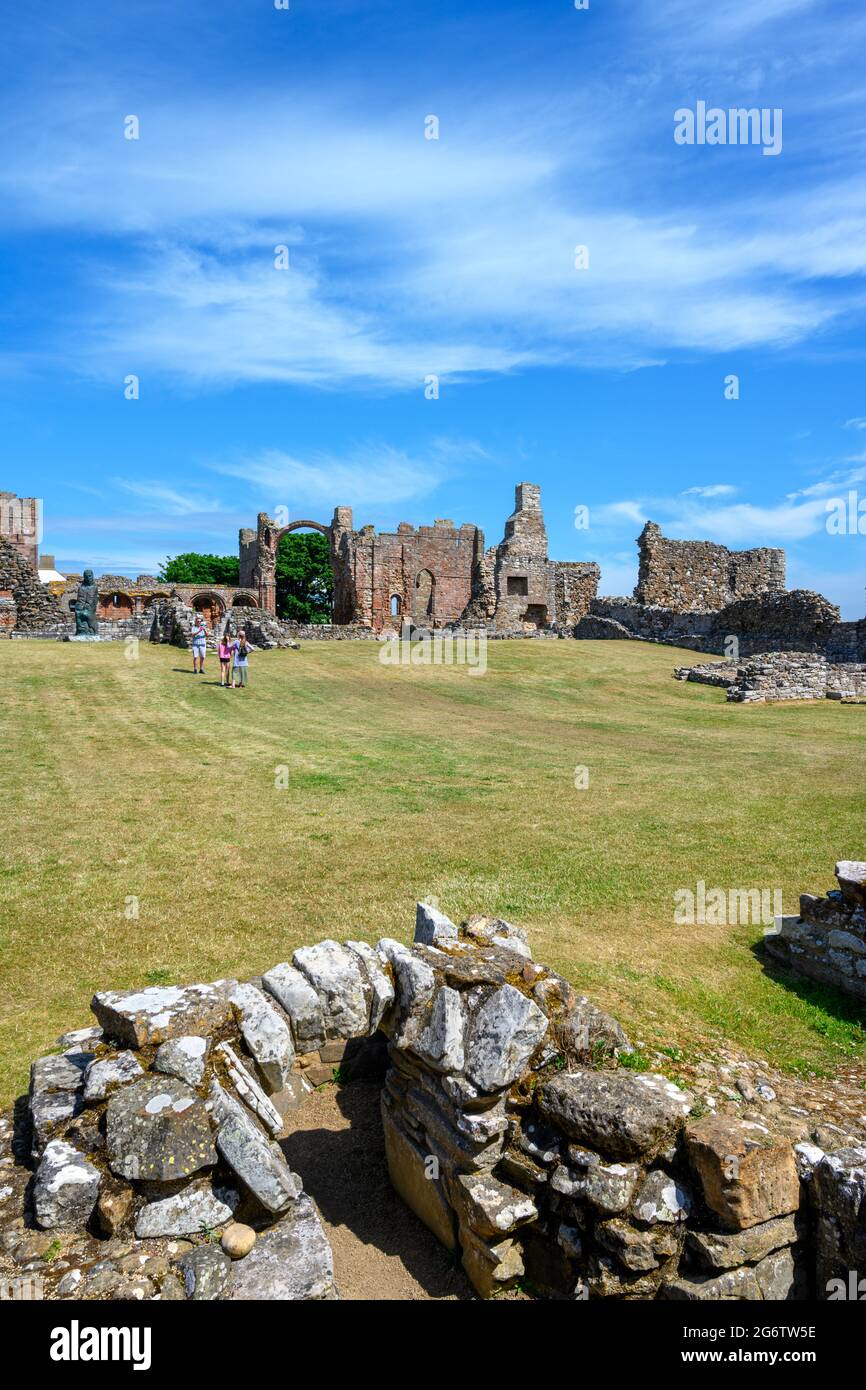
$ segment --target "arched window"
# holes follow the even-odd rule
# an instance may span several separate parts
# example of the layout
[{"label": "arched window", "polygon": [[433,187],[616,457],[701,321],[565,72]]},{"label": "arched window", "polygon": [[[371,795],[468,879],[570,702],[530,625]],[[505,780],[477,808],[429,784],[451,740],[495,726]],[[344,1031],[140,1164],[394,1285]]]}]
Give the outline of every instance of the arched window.
[{"label": "arched window", "polygon": [[402,609],[402,605],[400,597],[397,595],[392,595],[390,602],[390,610],[391,616],[395,617],[400,616]]}]

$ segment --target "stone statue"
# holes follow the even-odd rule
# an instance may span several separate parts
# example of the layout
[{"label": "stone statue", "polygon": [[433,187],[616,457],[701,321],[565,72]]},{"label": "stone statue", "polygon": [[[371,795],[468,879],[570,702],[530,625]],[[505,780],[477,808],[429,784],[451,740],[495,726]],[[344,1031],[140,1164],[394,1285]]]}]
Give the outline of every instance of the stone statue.
[{"label": "stone statue", "polygon": [[98,590],[92,569],[85,569],[82,582],[79,586],[76,598],[70,601],[70,607],[75,619],[76,627],[76,635],[98,636],[98,626],[96,614],[98,599]]}]

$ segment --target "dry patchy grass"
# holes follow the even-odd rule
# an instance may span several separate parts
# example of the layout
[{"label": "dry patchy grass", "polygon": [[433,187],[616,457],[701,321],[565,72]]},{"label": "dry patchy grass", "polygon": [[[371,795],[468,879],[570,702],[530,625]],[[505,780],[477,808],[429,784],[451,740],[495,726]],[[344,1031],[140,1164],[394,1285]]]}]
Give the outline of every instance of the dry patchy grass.
[{"label": "dry patchy grass", "polygon": [[[123,644],[88,647],[29,642],[4,644],[0,690],[2,782],[0,1088],[5,1101],[23,1088],[29,1058],[50,1048],[59,1030],[86,1023],[94,989],[255,973],[317,937],[411,938],[415,898],[434,894],[451,917],[487,910],[529,926],[535,951],[614,1012],[642,1040],[688,1047],[726,1039],[788,1068],[828,1068],[845,1056],[866,1054],[865,1015],[835,994],[768,975],[760,956],[761,926],[675,926],[673,891],[694,885],[782,888],[786,912],[796,910],[798,892],[827,889],[835,857],[863,858],[865,709],[831,703],[743,707],[725,705],[723,691],[673,682],[674,649],[626,643],[491,642],[487,675],[471,676],[465,668],[385,668],[373,643],[308,644],[302,651],[254,654],[249,691],[223,692],[212,659],[205,679],[190,675],[188,654],[142,643],[139,661],[125,660]],[[573,787],[577,764],[590,767],[589,790]],[[123,915],[130,896],[140,899],[137,921]],[[288,768],[288,789],[274,787],[279,766]]]}]

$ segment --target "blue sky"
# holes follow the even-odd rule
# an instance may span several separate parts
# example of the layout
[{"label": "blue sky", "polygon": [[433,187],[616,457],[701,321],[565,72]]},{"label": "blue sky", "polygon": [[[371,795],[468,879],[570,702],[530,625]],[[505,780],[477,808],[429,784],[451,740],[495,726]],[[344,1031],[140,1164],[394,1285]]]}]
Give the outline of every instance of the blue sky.
[{"label": "blue sky", "polygon": [[[0,418],[5,448],[0,487],[44,498],[44,548],[63,566],[137,574],[184,548],[234,552],[237,529],[266,509],[327,521],[335,504],[353,505],[356,524],[472,520],[498,541],[519,480],[540,482],[554,557],[600,561],[604,594],[629,592],[637,577],[634,539],[648,516],[669,534],[788,549],[790,585],[821,589],[851,618],[864,614],[866,536],[826,534],[826,500],[855,489],[866,498],[866,108],[863,97],[866,12],[861,0],[598,0],[579,12],[571,0],[291,0],[288,12],[265,0],[142,0],[118,7],[68,1],[6,15],[0,180]],[[676,145],[674,111],[697,104],[783,110],[783,152],[768,158],[757,146]],[[590,529],[574,528],[575,506],[590,507]],[[128,374],[140,377],[140,399],[123,398]],[[740,377],[740,399],[725,400],[725,377]],[[139,117],[140,139],[124,139],[126,116]],[[425,399],[425,377],[440,377],[439,400]],[[589,247],[589,269],[574,268],[575,246]],[[439,140],[424,139],[427,116],[439,118]],[[278,245],[289,247],[289,270],[274,268]]]}]

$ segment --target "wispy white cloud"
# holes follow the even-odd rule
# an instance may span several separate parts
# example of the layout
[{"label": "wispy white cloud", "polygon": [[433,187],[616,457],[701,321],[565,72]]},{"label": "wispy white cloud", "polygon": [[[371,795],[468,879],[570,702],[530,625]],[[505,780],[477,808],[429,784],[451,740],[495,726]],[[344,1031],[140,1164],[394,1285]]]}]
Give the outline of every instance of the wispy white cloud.
[{"label": "wispy white cloud", "polygon": [[343,505],[386,507],[429,495],[447,478],[460,458],[464,462],[484,456],[477,444],[442,439],[435,441],[425,456],[412,456],[385,444],[366,444],[356,448],[347,456],[335,456],[318,452],[303,459],[277,449],[270,449],[234,462],[217,462],[212,466],[222,474],[245,479],[272,499],[270,507],[286,507],[290,516],[299,517],[309,507],[328,510],[327,521],[336,499]]},{"label": "wispy white cloud", "polygon": [[191,492],[183,493],[165,485],[115,477],[112,481],[114,485],[150,504],[156,509],[171,515],[182,516],[198,515],[224,511],[224,507],[214,499],[200,497]]},{"label": "wispy white cloud", "polygon": [[714,485],[694,486],[684,490],[681,495],[686,496],[694,495],[709,498],[734,494],[737,490],[733,485],[725,484],[712,484]]}]

